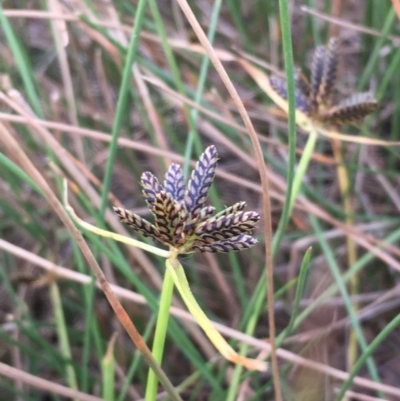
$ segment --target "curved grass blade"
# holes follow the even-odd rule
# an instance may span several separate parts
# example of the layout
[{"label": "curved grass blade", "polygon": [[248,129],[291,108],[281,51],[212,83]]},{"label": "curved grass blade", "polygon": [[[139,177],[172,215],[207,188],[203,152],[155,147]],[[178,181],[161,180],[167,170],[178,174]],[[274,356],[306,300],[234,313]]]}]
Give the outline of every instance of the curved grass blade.
[{"label": "curved grass blade", "polygon": [[171,256],[169,251],[163,250],[151,245],[142,242],[126,236],[118,234],[105,230],[101,229],[86,222],[79,218],[76,214],[73,208],[69,205],[68,200],[68,186],[67,181],[68,180],[64,179],[63,184],[64,191],[63,198],[63,202],[64,206],[72,218],[74,222],[78,224],[81,227],[97,235],[112,239],[116,241],[124,243],[139,248],[157,255],[163,257],[167,258]]},{"label": "curved grass blade", "polygon": [[204,312],[198,304],[191,291],[183,268],[177,259],[166,259],[166,266],[173,279],[174,283],[187,307],[200,326],[219,352],[228,360],[236,364],[242,365],[249,370],[267,371],[267,363],[262,361],[239,356],[230,346],[222,336],[215,328]]}]

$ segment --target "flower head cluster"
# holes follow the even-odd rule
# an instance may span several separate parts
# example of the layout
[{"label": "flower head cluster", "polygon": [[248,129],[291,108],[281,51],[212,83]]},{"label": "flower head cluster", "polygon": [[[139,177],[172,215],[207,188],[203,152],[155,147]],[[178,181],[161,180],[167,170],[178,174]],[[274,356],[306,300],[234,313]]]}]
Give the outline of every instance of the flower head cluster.
[{"label": "flower head cluster", "polygon": [[[357,123],[363,118],[377,109],[377,102],[370,92],[360,93],[354,95],[342,101],[337,104],[333,104],[333,99],[334,91],[337,80],[338,52],[338,42],[336,38],[331,38],[327,46],[320,46],[316,48],[313,57],[311,69],[311,82],[297,69],[295,72],[295,98],[296,108],[314,119],[324,123],[337,124]],[[270,82],[272,87],[282,98],[287,99],[287,86],[285,81],[276,77],[271,77]]]},{"label": "flower head cluster", "polygon": [[172,163],[167,172],[162,186],[151,172],[144,172],[141,177],[142,191],[147,204],[154,217],[154,224],[151,223],[139,216],[121,208],[113,207],[122,222],[130,226],[136,231],[176,250],[178,254],[186,254],[196,252],[222,252],[237,251],[252,247],[257,241],[250,235],[260,217],[258,213],[250,211],[244,213],[246,202],[239,202],[216,214],[214,207],[205,205],[207,195],[214,178],[218,157],[215,146],[210,146],[204,152],[197,163],[186,188],[181,167]]}]

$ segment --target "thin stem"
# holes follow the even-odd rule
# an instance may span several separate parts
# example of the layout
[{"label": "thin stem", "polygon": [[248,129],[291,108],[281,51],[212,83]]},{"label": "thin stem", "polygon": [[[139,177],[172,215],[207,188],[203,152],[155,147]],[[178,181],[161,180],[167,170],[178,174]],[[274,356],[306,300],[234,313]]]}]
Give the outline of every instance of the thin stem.
[{"label": "thin stem", "polygon": [[[78,385],[75,371],[73,366],[71,362],[72,361],[72,357],[65,319],[62,307],[62,303],[57,283],[53,281],[50,285],[50,297],[54,310],[54,314],[57,330],[61,352],[67,361],[66,368],[66,374],[69,387],[75,390],[78,390]],[[74,401],[78,401],[75,398]]]},{"label": "thin stem", "polygon": [[280,16],[282,31],[282,38],[287,87],[288,103],[289,107],[288,112],[288,137],[289,153],[287,175],[287,187],[285,201],[282,213],[278,227],[274,237],[273,246],[273,255],[276,256],[281,241],[289,220],[292,210],[292,201],[293,183],[295,172],[296,148],[296,141],[297,137],[296,124],[295,94],[294,73],[293,53],[292,46],[289,9],[287,0],[279,0]]},{"label": "thin stem", "polygon": [[101,362],[102,378],[102,395],[105,401],[114,401],[115,397],[115,362],[114,351],[115,343],[117,336],[117,332],[115,332],[111,338],[108,345],[106,353],[104,357]]},{"label": "thin stem", "polygon": [[140,0],[137,7],[137,11],[126,57],[116,110],[116,113],[112,130],[112,138],[109,149],[101,197],[100,214],[103,217],[106,206],[108,194],[111,182],[111,178],[118,144],[118,139],[122,124],[122,122],[125,112],[129,91],[131,86],[130,82],[132,66],[136,56],[141,31],[144,20],[147,0]]},{"label": "thin stem", "polygon": [[306,252],[303,258],[302,264],[300,270],[296,291],[295,298],[293,303],[293,307],[289,323],[285,330],[281,333],[277,340],[277,346],[279,347],[283,342],[291,333],[295,324],[296,318],[299,310],[301,298],[302,298],[305,282],[306,277],[311,256],[312,248],[310,247]]},{"label": "thin stem", "polygon": [[[351,200],[349,179],[347,170],[345,166],[342,154],[342,146],[340,141],[333,140],[332,145],[336,166],[338,181],[344,210],[346,214],[345,221],[348,226],[354,226],[353,210]],[[357,359],[358,345],[357,335],[354,328],[351,328],[347,352],[347,369],[350,370]],[[346,235],[347,250],[348,268],[349,268],[355,264],[357,260],[357,249],[355,241],[350,235]],[[356,274],[350,278],[350,295],[357,295],[359,287],[358,275]],[[357,313],[359,306],[355,301],[353,304],[354,313]]]},{"label": "thin stem", "polygon": [[68,181],[64,180],[64,203],[66,208],[75,222],[83,228],[100,236],[113,239],[113,240],[127,244],[144,250],[152,253],[161,257],[169,258],[171,252],[160,249],[156,247],[131,238],[123,235],[117,234],[113,232],[101,229],[86,222],[79,218],[76,214],[73,208],[69,205],[68,201],[67,192],[68,194],[67,186],[67,182]]},{"label": "thin stem", "polygon": [[228,360],[234,363],[245,366],[247,369],[252,370],[267,371],[267,364],[262,361],[248,358],[238,355],[222,336],[218,330],[214,326],[197,302],[191,291],[183,268],[177,259],[167,259],[166,264],[167,268],[172,276],[174,283],[178,290],[187,307],[197,322],[220,353]]},{"label": "thin stem", "polygon": [[[335,257],[326,239],[322,234],[320,225],[318,220],[314,215],[310,215],[309,219],[314,230],[317,236],[322,249],[324,253],[333,277],[338,285],[339,291],[346,307],[347,313],[351,322],[352,328],[356,331],[358,342],[363,352],[365,352],[368,347],[361,325],[355,313],[340,270]],[[367,358],[367,367],[372,379],[377,383],[381,382],[376,364],[372,358]],[[379,397],[384,398],[384,397],[382,392],[378,392]]]},{"label": "thin stem", "polygon": [[296,199],[301,187],[304,177],[309,165],[312,156],[315,148],[318,136],[316,130],[309,131],[309,137],[303,151],[303,153],[300,159],[294,179],[293,184],[293,188],[292,195],[290,203],[290,212],[292,211]]},{"label": "thin stem", "polygon": [[[166,269],[163,284],[160,300],[158,315],[155,332],[152,351],[155,360],[161,365],[167,330],[174,285],[174,283],[171,275],[169,269]],[[156,399],[158,384],[158,378],[150,368],[147,382],[145,400],[148,401],[153,401]]]}]

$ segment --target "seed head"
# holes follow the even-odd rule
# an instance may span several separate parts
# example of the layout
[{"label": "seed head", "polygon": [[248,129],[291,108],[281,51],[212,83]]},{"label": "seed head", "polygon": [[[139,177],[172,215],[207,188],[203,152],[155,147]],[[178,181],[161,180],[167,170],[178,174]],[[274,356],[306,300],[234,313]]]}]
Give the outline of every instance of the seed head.
[{"label": "seed head", "polygon": [[255,212],[243,212],[246,202],[239,202],[216,214],[214,207],[205,205],[208,192],[214,179],[218,156],[215,146],[209,146],[200,157],[185,189],[183,174],[180,166],[174,163],[170,166],[165,176],[164,185],[160,184],[156,177],[151,172],[144,172],[141,178],[142,192],[150,211],[154,217],[154,225],[139,216],[121,208],[113,208],[120,220],[142,235],[149,237],[177,250],[179,254],[186,254],[196,252],[221,252],[238,251],[252,247],[257,241],[250,235],[260,218],[259,214]]},{"label": "seed head", "polygon": [[[311,84],[299,69],[295,69],[295,104],[296,108],[316,120],[325,123],[336,124],[359,123],[365,116],[376,111],[378,105],[377,102],[371,93],[364,93],[356,94],[334,105],[332,100],[337,79],[337,71],[339,55],[338,42],[337,38],[331,38],[326,47],[322,46],[318,46],[314,53],[311,68]],[[287,101],[287,85],[285,81],[276,77],[271,77],[270,80],[271,87],[283,98]]]}]

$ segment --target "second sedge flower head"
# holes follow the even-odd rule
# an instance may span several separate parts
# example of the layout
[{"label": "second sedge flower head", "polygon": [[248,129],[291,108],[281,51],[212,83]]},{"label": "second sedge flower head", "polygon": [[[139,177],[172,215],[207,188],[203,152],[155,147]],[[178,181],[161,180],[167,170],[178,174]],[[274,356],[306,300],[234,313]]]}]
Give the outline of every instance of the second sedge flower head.
[{"label": "second sedge flower head", "polygon": [[[357,93],[352,96],[337,103],[333,102],[334,91],[337,83],[337,72],[339,55],[337,38],[331,38],[326,46],[318,46],[315,51],[313,56],[311,68],[311,82],[303,75],[299,69],[295,69],[295,98],[296,108],[312,118],[325,124],[345,124],[358,123],[367,115],[376,111],[378,105],[376,100],[370,92]],[[285,81],[276,77],[271,77],[270,82],[273,89],[283,98],[287,101],[287,86]]]}]

